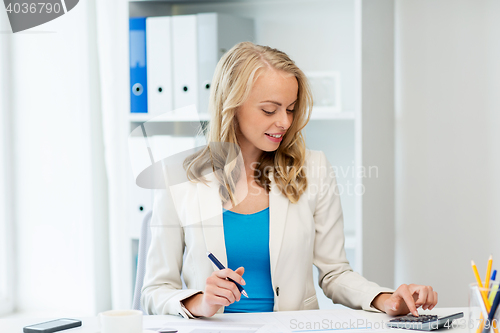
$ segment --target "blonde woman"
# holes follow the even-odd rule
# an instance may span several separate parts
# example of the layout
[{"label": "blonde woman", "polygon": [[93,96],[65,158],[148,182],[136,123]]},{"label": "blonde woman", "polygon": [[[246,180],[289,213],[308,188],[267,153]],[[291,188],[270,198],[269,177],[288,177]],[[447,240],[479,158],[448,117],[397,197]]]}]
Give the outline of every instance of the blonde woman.
[{"label": "blonde woman", "polygon": [[[344,248],[343,216],[334,173],[323,152],[306,150],[302,131],[309,121],[312,104],[311,94],[305,75],[285,53],[269,47],[244,42],[234,46],[219,61],[213,78],[209,106],[211,118],[207,135],[207,147],[185,159],[183,165],[187,182],[182,191],[173,191],[171,178],[166,190],[156,190],[152,219],[152,240],[148,255],[141,301],[144,309],[151,314],[179,314],[186,318],[209,317],[216,313],[281,311],[286,310],[318,309],[312,270],[313,263],[319,270],[319,284],[328,298],[352,308],[385,312],[391,315],[412,313],[418,315],[416,308],[431,309],[437,304],[437,294],[429,285],[402,285],[396,290],[383,288],[354,272],[347,261]],[[219,271],[206,256],[211,251],[227,268]],[[238,289],[227,277],[243,285],[250,298],[242,297]],[[182,289],[181,273],[187,288]]]}]

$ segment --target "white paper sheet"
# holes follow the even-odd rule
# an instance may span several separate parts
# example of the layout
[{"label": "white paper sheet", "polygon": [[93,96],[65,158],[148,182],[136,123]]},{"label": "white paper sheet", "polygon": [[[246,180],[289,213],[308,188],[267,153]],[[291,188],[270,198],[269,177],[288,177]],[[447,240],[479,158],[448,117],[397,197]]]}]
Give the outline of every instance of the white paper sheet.
[{"label": "white paper sheet", "polygon": [[358,312],[350,310],[315,310],[310,311],[271,312],[267,313],[237,314],[226,314],[222,316],[216,316],[209,318],[202,318],[180,321],[163,322],[161,326],[161,330],[174,329],[181,333],[266,333],[317,332],[346,331],[357,333],[378,331],[384,329],[384,322],[372,322]]}]

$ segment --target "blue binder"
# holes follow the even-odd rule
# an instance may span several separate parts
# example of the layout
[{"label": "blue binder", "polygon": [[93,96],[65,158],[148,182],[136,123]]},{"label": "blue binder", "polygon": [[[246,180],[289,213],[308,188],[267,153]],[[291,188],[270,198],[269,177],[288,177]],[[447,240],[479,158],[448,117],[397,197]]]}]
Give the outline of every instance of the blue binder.
[{"label": "blue binder", "polygon": [[130,64],[130,79],[131,113],[148,113],[147,102],[147,79],[146,46],[146,20],[145,16],[140,18],[129,18],[129,24]]}]

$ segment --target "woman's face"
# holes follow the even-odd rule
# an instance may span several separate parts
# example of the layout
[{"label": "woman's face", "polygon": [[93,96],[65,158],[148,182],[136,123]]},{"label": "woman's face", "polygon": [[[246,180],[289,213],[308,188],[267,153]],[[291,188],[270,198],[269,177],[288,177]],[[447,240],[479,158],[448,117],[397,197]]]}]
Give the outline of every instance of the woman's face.
[{"label": "woman's face", "polygon": [[254,85],[246,101],[237,110],[236,115],[239,125],[237,136],[241,149],[246,150],[258,149],[261,151],[275,151],[278,147],[285,133],[291,125],[293,118],[293,111],[298,95],[298,82],[294,75],[281,71],[268,69],[259,76]]}]

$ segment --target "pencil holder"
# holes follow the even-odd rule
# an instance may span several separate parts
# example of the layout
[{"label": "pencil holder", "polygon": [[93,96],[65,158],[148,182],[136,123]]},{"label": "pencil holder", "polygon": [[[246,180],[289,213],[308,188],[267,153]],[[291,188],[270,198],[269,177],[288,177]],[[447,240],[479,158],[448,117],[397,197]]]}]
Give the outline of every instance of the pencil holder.
[{"label": "pencil holder", "polygon": [[[488,288],[480,288],[476,282],[469,285],[469,316],[468,325],[470,333],[499,333],[500,326],[499,315],[499,311],[497,311],[498,304],[500,297],[495,301],[496,296],[499,295],[498,290],[498,283],[492,285]],[[494,315],[490,316],[492,309],[494,314]]]}]

